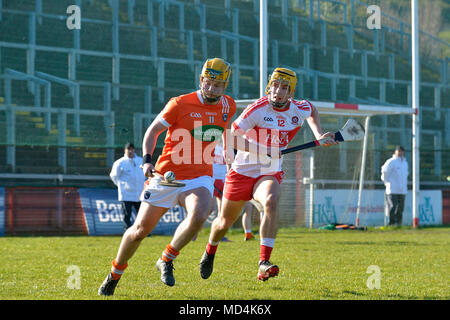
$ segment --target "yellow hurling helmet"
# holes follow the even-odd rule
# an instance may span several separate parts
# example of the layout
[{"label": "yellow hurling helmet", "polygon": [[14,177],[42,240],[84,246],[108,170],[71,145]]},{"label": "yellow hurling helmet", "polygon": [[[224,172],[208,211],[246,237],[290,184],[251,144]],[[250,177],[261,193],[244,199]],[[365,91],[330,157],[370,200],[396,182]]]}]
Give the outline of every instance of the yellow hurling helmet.
[{"label": "yellow hurling helmet", "polygon": [[201,74],[201,78],[207,78],[212,80],[221,81],[225,82],[225,88],[227,87],[231,73],[231,67],[229,63],[224,60],[220,58],[207,59],[203,66]]},{"label": "yellow hurling helmet", "polygon": [[276,68],[271,75],[267,87],[266,85],[265,93],[267,94],[269,93],[269,89],[272,83],[272,82],[277,81],[281,81],[281,82],[289,84],[290,90],[290,94],[292,95],[294,94],[297,82],[297,77],[295,72],[289,69],[285,68]]}]

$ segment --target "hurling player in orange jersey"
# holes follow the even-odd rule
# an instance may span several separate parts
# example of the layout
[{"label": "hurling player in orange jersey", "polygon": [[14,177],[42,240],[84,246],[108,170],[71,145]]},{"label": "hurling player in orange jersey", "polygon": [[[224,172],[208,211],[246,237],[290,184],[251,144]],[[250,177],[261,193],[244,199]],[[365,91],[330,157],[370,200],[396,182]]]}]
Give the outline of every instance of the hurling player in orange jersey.
[{"label": "hurling player in orange jersey", "polygon": [[[220,240],[225,234],[238,217],[245,203],[250,200],[255,200],[261,204],[264,209],[264,213],[260,227],[260,258],[257,279],[264,281],[279,274],[279,268],[269,261],[274,244],[278,228],[278,203],[280,195],[280,185],[283,178],[281,150],[287,147],[306,119],[317,140],[327,138],[327,146],[336,144],[333,133],[323,133],[321,129],[319,114],[312,104],[306,100],[294,100],[294,95],[297,79],[295,72],[286,68],[276,68],[272,74],[266,89],[266,95],[247,107],[233,123],[231,133],[235,140],[233,143],[238,151],[230,169],[226,176],[221,213],[213,222],[208,244],[200,262],[200,273],[202,278],[207,279],[212,273],[215,253]],[[267,155],[272,156],[269,160]]]},{"label": "hurling player in orange jersey", "polygon": [[[171,241],[163,251],[155,266],[161,273],[161,281],[170,287],[176,283],[173,274],[173,261],[184,246],[188,244],[202,227],[207,218],[213,203],[213,166],[214,150],[218,140],[222,135],[224,140],[226,129],[230,128],[231,120],[236,110],[235,100],[223,93],[228,85],[231,72],[230,64],[218,57],[205,61],[200,78],[199,90],[188,94],[172,98],[146,131],[143,142],[143,171],[148,178],[141,196],[142,203],[135,222],[124,234],[116,257],[113,261],[111,271],[99,289],[99,295],[113,295],[115,288],[129,261],[138,248],[141,242],[151,232],[168,209],[178,204],[186,209],[187,215],[177,228]],[[184,187],[160,186],[161,176],[169,171],[173,171],[177,180],[185,184]],[[151,162],[158,136],[166,130],[165,146],[154,167]]]}]

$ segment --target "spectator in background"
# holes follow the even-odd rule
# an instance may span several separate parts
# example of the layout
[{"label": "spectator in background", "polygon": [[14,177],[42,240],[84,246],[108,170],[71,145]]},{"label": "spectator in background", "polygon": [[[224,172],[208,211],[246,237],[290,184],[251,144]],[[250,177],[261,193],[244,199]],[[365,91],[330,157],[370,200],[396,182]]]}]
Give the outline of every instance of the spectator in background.
[{"label": "spectator in background", "polygon": [[397,146],[392,157],[385,162],[381,169],[381,179],[384,183],[386,187],[385,200],[386,212],[386,216],[389,216],[389,225],[402,226],[402,218],[404,207],[405,197],[407,193],[408,164],[404,156],[404,148],[401,146]]},{"label": "spectator in background", "polygon": [[140,203],[140,195],[143,189],[146,178],[140,166],[142,163],[143,159],[135,154],[135,146],[131,143],[126,143],[124,151],[124,156],[114,162],[110,175],[112,181],[118,188],[118,200],[121,202],[123,219],[125,230],[132,226],[131,217],[132,219],[132,209],[134,206],[136,213],[139,211]]}]

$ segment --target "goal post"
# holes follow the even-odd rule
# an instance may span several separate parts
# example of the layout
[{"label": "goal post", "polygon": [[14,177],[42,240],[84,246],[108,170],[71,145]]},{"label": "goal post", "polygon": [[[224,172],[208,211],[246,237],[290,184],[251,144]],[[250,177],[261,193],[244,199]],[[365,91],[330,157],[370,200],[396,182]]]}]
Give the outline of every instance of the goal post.
[{"label": "goal post", "polygon": [[[405,117],[414,114],[414,109],[405,106],[389,105],[348,104],[309,100],[318,110],[320,115],[322,130],[334,132],[341,128],[348,118],[353,118],[362,124],[365,129],[365,134],[362,141],[340,143],[339,145],[326,148],[320,147],[284,155],[283,169],[285,173],[280,202],[280,226],[293,226],[318,227],[328,223],[345,223],[360,226],[385,224],[384,206],[380,207],[380,198],[384,192],[384,185],[379,179],[381,165],[392,154],[394,145],[401,144],[407,146],[411,144],[410,135],[403,131],[410,132],[409,121],[405,121]],[[303,128],[289,144],[289,148],[315,139],[309,128]],[[376,203],[376,210],[383,210],[384,218],[380,224],[380,219],[374,220],[370,217],[371,203]],[[238,108],[237,116],[256,99],[236,100]],[[396,127],[388,124],[396,121],[400,124]],[[337,204],[332,203],[333,196],[339,200]],[[411,147],[411,153],[416,151]],[[413,153],[410,158],[415,158]]]}]

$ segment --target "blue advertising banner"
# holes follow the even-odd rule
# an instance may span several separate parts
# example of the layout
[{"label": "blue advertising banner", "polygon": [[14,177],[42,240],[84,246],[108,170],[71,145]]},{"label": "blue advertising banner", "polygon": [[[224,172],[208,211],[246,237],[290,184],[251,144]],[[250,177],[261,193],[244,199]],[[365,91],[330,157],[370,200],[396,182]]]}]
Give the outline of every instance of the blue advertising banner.
[{"label": "blue advertising banner", "polygon": [[[78,190],[85,217],[86,223],[88,229],[89,235],[120,235],[124,233],[124,223],[122,222],[121,205],[117,198],[117,190],[113,189],[79,188]],[[151,234],[158,235],[172,235],[175,231],[179,224],[187,216],[184,208],[178,206],[169,209],[167,213],[163,216]],[[134,218],[137,213],[133,210]]]},{"label": "blue advertising banner", "polygon": [[1,187],[0,188],[0,236],[4,236],[5,228],[5,189]]}]

